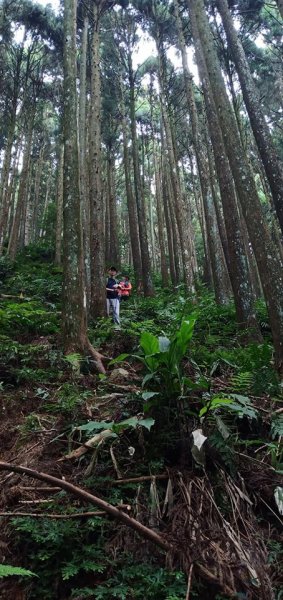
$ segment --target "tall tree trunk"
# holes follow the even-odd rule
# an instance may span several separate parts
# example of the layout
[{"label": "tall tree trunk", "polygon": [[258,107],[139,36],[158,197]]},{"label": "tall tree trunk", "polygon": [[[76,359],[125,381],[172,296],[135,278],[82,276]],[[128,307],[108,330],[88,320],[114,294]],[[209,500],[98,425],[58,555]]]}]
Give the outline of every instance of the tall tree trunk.
[{"label": "tall tree trunk", "polygon": [[115,265],[118,271],[121,265],[120,254],[119,237],[118,222],[117,207],[115,190],[114,177],[114,169],[115,163],[114,158],[112,154],[112,150],[109,148],[107,159],[107,191],[109,210],[109,220],[106,224],[106,228],[109,227],[110,237],[110,256],[109,256],[111,264]]},{"label": "tall tree trunk", "polygon": [[130,172],[130,160],[128,146],[128,140],[126,114],[124,100],[124,93],[122,80],[120,80],[120,89],[121,99],[120,108],[122,115],[123,154],[123,161],[124,169],[127,204],[129,219],[129,230],[133,262],[135,278],[137,289],[141,288],[142,278],[142,268],[140,244],[136,202],[133,195]]},{"label": "tall tree trunk", "polygon": [[216,0],[216,4],[221,16],[226,34],[229,47],[236,66],[246,107],[249,115],[251,125],[258,148],[269,183],[277,216],[283,233],[283,170],[274,147],[269,129],[260,105],[259,94],[251,74],[250,68],[241,42],[234,27],[232,17],[228,5],[227,0]]},{"label": "tall tree trunk", "polygon": [[128,57],[129,87],[130,87],[130,116],[131,124],[132,146],[134,173],[134,184],[137,207],[139,234],[141,254],[144,296],[154,296],[154,288],[151,275],[151,270],[146,221],[144,201],[139,164],[139,159],[138,144],[136,126],[135,103],[135,90],[134,77],[131,54],[129,52]]},{"label": "tall tree trunk", "polygon": [[56,220],[55,243],[55,257],[54,261],[56,266],[61,266],[62,258],[62,236],[63,214],[63,180],[64,158],[64,146],[61,144],[58,163],[57,182],[56,205]]},{"label": "tall tree trunk", "polygon": [[156,153],[155,145],[153,141],[153,151],[154,161],[155,179],[156,201],[157,218],[158,226],[158,234],[160,253],[160,259],[161,273],[162,285],[167,288],[168,285],[168,271],[166,261],[165,243],[164,228],[164,218],[162,201],[161,182],[161,171],[158,159]]},{"label": "tall tree trunk", "polygon": [[213,97],[217,107],[217,112],[229,161],[251,241],[255,254],[268,310],[274,345],[276,365],[279,372],[283,373],[283,269],[281,261],[278,256],[278,252],[273,243],[262,213],[261,206],[253,179],[242,148],[237,127],[227,94],[219,62],[204,5],[203,0],[188,0],[191,19],[199,33],[200,41],[195,40],[198,48],[198,54],[203,52],[211,85]]},{"label": "tall tree trunk", "polygon": [[33,210],[31,228],[31,232],[32,240],[35,241],[38,235],[39,219],[39,204],[40,192],[42,181],[43,168],[44,160],[44,155],[45,145],[43,144],[40,149],[39,155],[38,159],[35,164],[35,179],[34,183],[33,204]]},{"label": "tall tree trunk", "polygon": [[[190,251],[190,244],[189,233],[186,226],[185,209],[182,196],[179,176],[175,160],[170,124],[166,107],[163,99],[161,103],[165,134],[166,146],[168,156],[169,174],[171,182],[172,198],[180,242],[180,246],[183,270],[183,277],[186,289],[190,292],[194,292],[194,285]],[[177,254],[177,246],[175,246],[175,251]]]},{"label": "tall tree trunk", "polygon": [[167,185],[165,173],[163,166],[162,179],[162,192],[164,211],[165,220],[167,236],[168,243],[169,265],[170,274],[172,285],[175,286],[177,285],[179,281],[176,273],[175,260],[175,250],[174,246],[173,225],[171,218],[170,212],[169,199],[169,191]]},{"label": "tall tree trunk", "polygon": [[102,195],[101,154],[101,93],[100,60],[99,54],[100,44],[100,38],[99,34],[100,24],[100,12],[98,4],[94,1],[93,6],[93,32],[91,56],[91,85],[89,149],[90,185],[90,204],[91,224],[92,228],[91,235],[91,317],[100,317],[104,315],[106,310],[105,289],[105,265],[104,228],[105,224],[104,217],[104,207]]},{"label": "tall tree trunk", "polygon": [[84,276],[83,253],[79,180],[79,165],[77,127],[77,107],[76,74],[77,67],[76,58],[76,10],[77,4],[76,0],[65,0],[64,9],[64,107],[63,124],[64,146],[63,225],[64,229],[63,246],[62,333],[65,353],[83,352],[86,345],[86,312],[84,286]]},{"label": "tall tree trunk", "polygon": [[[176,277],[177,285],[184,281],[183,269],[181,268],[182,262],[182,251],[178,252],[181,247],[180,238],[179,234],[175,208],[174,195],[170,173],[169,165],[166,160],[166,172],[164,178],[163,185],[165,185],[167,190],[167,199],[169,212],[169,215],[172,233],[173,251],[173,257],[175,269]],[[163,190],[164,197],[166,197],[166,191]]]},{"label": "tall tree trunk", "polygon": [[42,214],[41,219],[41,227],[39,232],[39,236],[40,238],[44,238],[46,231],[46,217],[48,209],[50,194],[52,175],[53,175],[50,167],[50,169],[47,177],[46,184],[45,194],[44,198]]},{"label": "tall tree trunk", "polygon": [[13,193],[16,183],[20,156],[21,152],[22,144],[22,140],[20,139],[16,148],[13,159],[10,179],[3,200],[2,210],[0,212],[0,257],[2,254],[4,245],[6,240],[8,227],[9,215],[11,216]]},{"label": "tall tree trunk", "polygon": [[9,127],[8,137],[4,157],[2,169],[1,185],[0,192],[0,253],[2,253],[3,246],[5,234],[4,233],[8,211],[8,198],[9,176],[10,166],[11,162],[12,148],[14,139],[15,123],[15,118]]},{"label": "tall tree trunk", "polygon": [[83,239],[86,290],[87,296],[87,305],[89,306],[91,282],[90,247],[90,216],[89,193],[87,182],[88,175],[87,160],[87,100],[86,83],[87,61],[88,38],[89,20],[88,15],[84,15],[81,50],[80,65],[79,110],[79,159],[80,181],[80,193],[82,217]]},{"label": "tall tree trunk", "polygon": [[164,126],[166,145],[168,156],[174,203],[177,224],[180,241],[183,269],[184,281],[187,291],[194,293],[194,281],[192,269],[192,262],[191,258],[189,233],[186,221],[188,217],[185,213],[186,209],[183,200],[184,200],[181,191],[180,179],[174,149],[174,142],[172,134],[172,129],[168,113],[166,101],[166,90],[167,86],[166,75],[166,60],[162,35],[157,29],[156,36],[156,41],[159,63],[159,76],[161,109]]},{"label": "tall tree trunk", "polygon": [[210,189],[210,193],[207,193],[202,197],[206,224],[207,237],[212,271],[215,295],[216,302],[221,305],[229,304],[229,280],[222,247],[220,240],[216,213],[212,193]]},{"label": "tall tree trunk", "polygon": [[14,216],[7,253],[11,260],[15,259],[17,253],[19,236],[21,221],[23,214],[24,205],[26,200],[27,187],[31,152],[33,131],[33,127],[35,112],[35,107],[33,107],[29,119],[28,130],[26,138],[23,159],[23,163],[19,187],[17,203]]}]

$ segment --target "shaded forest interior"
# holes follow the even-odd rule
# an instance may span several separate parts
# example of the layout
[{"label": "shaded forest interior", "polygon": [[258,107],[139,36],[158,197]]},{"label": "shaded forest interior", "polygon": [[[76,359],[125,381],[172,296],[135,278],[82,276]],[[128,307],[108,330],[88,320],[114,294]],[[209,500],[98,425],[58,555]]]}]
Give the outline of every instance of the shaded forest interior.
[{"label": "shaded forest interior", "polygon": [[[58,10],[26,0],[3,0],[0,7],[0,114],[0,487],[0,598],[58,600],[105,599],[206,600],[278,600],[282,597],[283,433],[282,383],[283,369],[283,125],[282,0],[64,0]],[[121,323],[106,316],[106,280],[110,265],[115,265],[117,284],[126,274],[134,286],[128,300],[119,302]]]}]

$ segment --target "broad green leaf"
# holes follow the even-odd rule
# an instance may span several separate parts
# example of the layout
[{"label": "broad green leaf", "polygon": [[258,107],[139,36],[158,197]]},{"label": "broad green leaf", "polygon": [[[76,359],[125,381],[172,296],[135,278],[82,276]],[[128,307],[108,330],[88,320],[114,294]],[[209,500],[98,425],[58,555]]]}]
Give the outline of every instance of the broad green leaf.
[{"label": "broad green leaf", "polygon": [[141,419],[138,424],[140,425],[138,426],[142,426],[149,430],[151,429],[151,427],[155,424],[155,420],[151,418],[147,418],[149,419]]},{"label": "broad green leaf", "polygon": [[180,329],[177,333],[176,337],[178,341],[178,346],[184,355],[187,349],[188,344],[192,337],[196,318],[192,317],[190,319],[184,320],[182,322]]},{"label": "broad green leaf", "polygon": [[159,352],[159,342],[157,337],[152,334],[148,332],[143,332],[140,339],[140,345],[145,355],[145,356],[149,356]]},{"label": "broad green leaf", "polygon": [[220,407],[218,406],[228,405],[232,403],[232,399],[231,398],[213,397],[210,404],[210,408],[214,409],[215,408]]},{"label": "broad green leaf", "polygon": [[115,364],[123,361],[130,356],[128,353],[122,353],[117,357],[111,360],[108,364],[109,365]]},{"label": "broad green leaf", "polygon": [[117,433],[122,430],[127,428],[130,427],[136,428],[138,426],[143,426],[150,430],[154,423],[154,419],[148,418],[150,419],[139,419],[136,417],[132,417],[130,418],[125,420],[119,423],[114,423],[113,427],[112,427],[114,432],[115,430]]},{"label": "broad green leaf", "polygon": [[143,392],[142,395],[143,400],[147,401],[148,400],[153,397],[157,395],[159,395],[159,393],[157,392]]}]

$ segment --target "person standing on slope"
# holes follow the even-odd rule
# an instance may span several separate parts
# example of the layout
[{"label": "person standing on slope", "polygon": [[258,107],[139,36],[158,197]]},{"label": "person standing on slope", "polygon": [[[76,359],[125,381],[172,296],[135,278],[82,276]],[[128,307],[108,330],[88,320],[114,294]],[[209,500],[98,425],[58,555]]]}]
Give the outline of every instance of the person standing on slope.
[{"label": "person standing on slope", "polygon": [[116,279],[117,271],[116,267],[111,266],[108,272],[109,276],[107,280],[106,287],[106,298],[107,316],[110,316],[110,313],[112,313],[112,320],[116,325],[120,325],[119,310],[120,312],[120,305],[118,289],[119,285]]}]

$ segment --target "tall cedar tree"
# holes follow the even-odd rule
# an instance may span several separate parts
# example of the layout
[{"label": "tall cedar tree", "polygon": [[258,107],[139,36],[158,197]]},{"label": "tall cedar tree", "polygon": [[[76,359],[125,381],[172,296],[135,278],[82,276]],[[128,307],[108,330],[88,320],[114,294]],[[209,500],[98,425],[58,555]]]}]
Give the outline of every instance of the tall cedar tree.
[{"label": "tall cedar tree", "polygon": [[77,129],[76,53],[76,0],[65,0],[64,13],[64,109],[63,122],[64,144],[64,181],[63,204],[63,229],[64,233],[63,252],[63,287],[62,310],[62,333],[65,352],[69,353],[89,351],[95,360],[98,369],[104,373],[104,368],[101,361],[101,356],[91,346],[87,336],[86,319],[86,308],[84,283],[83,251],[79,183],[79,163]]}]

